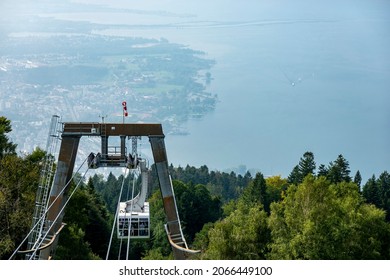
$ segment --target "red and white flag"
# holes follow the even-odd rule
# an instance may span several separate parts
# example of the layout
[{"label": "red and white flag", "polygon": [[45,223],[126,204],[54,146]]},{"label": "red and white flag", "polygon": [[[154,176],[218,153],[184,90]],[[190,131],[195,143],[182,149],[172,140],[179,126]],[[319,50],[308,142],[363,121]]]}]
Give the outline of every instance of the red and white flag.
[{"label": "red and white flag", "polygon": [[123,113],[126,118],[128,115],[127,109],[127,105],[126,101],[123,101],[122,103],[123,109]]}]

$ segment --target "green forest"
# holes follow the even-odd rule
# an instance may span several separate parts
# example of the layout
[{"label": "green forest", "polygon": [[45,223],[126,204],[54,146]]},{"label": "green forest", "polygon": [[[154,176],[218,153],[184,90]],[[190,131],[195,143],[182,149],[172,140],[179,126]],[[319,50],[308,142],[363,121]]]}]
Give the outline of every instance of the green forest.
[{"label": "green forest", "polygon": [[[341,154],[329,164],[316,164],[313,152],[306,151],[286,179],[280,176],[265,177],[262,173],[240,175],[233,172],[227,173],[211,170],[205,165],[198,168],[190,166],[180,167],[170,166],[178,210],[186,239],[190,248],[202,251],[193,258],[207,260],[255,260],[260,259],[307,260],[390,259],[390,173],[382,170],[379,176],[373,175],[364,183],[359,171],[352,175],[348,160]],[[123,180],[129,185],[133,176],[116,176],[111,173],[106,177],[96,174],[85,180],[72,198],[66,209],[64,220],[66,224],[59,237],[55,258],[64,260],[105,259],[107,252],[119,192]],[[38,148],[30,154],[17,155],[17,145],[8,138],[12,128],[11,120],[0,116],[0,259],[8,259],[30,230],[40,170],[46,152]],[[151,227],[151,238],[146,240],[131,240],[130,259],[174,259],[164,229],[165,215],[156,175],[152,169],[149,195]],[[108,259],[123,259],[125,245],[114,239]]]}]

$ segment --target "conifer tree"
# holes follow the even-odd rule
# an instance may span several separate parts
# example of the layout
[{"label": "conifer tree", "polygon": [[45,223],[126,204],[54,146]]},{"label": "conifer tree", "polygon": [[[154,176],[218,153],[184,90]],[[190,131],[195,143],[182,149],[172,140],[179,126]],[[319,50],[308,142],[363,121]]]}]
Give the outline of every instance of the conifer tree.
[{"label": "conifer tree", "polygon": [[361,186],[362,178],[359,170],[358,170],[355,175],[354,178],[354,183],[356,183],[359,187],[360,188]]},{"label": "conifer tree", "polygon": [[309,174],[315,175],[314,174],[314,172],[316,168],[316,164],[314,160],[314,155],[313,153],[308,151],[309,152],[305,152],[303,156],[300,160],[299,165],[299,172],[302,179],[302,180]]},{"label": "conifer tree", "polygon": [[289,174],[288,179],[288,183],[290,184],[294,184],[296,185],[300,183],[302,179],[300,175],[299,168],[299,167],[297,164],[293,169],[291,173]]},{"label": "conifer tree", "polygon": [[0,159],[4,157],[6,155],[16,155],[16,147],[17,145],[11,142],[6,134],[10,133],[12,130],[11,125],[11,121],[6,118],[7,117],[1,116],[0,117]]},{"label": "conifer tree", "polygon": [[266,182],[262,173],[258,172],[255,177],[254,179],[244,191],[243,195],[243,199],[245,203],[249,205],[258,204],[258,203],[262,204],[266,212],[269,212],[269,198],[268,198]]},{"label": "conifer tree", "polygon": [[314,160],[314,155],[312,152],[306,151],[300,159],[299,164],[294,167],[292,171],[288,177],[288,183],[297,185],[301,183],[308,174],[314,175],[314,172],[316,168],[316,164]]},{"label": "conifer tree", "polygon": [[317,176],[319,177],[322,176],[327,177],[328,173],[329,172],[327,168],[324,164],[320,164],[318,170]]},{"label": "conifer tree", "polygon": [[380,207],[381,203],[380,198],[380,193],[379,189],[375,175],[373,175],[367,182],[364,186],[363,189],[363,195],[367,202],[368,203],[376,205],[374,206]]},{"label": "conifer tree", "polygon": [[349,182],[351,181],[351,177],[349,176],[350,172],[349,165],[348,161],[340,154],[336,160],[334,162],[330,163],[328,170],[329,170],[327,178],[333,183],[339,183],[345,181],[345,182]]},{"label": "conifer tree", "polygon": [[386,171],[384,171],[379,177],[377,181],[378,186],[380,195],[381,207],[382,209],[386,210],[386,217],[387,221],[390,221],[390,174]]}]

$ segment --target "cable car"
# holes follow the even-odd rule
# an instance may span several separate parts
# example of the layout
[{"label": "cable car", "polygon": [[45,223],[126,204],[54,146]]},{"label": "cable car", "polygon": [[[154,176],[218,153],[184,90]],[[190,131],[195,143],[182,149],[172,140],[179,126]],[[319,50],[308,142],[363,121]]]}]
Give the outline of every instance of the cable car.
[{"label": "cable car", "polygon": [[141,171],[141,177],[142,185],[140,193],[132,199],[124,202],[120,202],[118,206],[117,229],[117,234],[119,239],[128,239],[129,237],[132,239],[141,239],[150,238],[150,221],[149,202],[146,202],[148,183],[149,170],[146,166],[146,161],[139,158],[139,163],[138,165]]},{"label": "cable car", "polygon": [[[130,234],[130,239],[135,239],[150,238],[150,224],[149,207],[149,203],[145,201],[144,206],[144,212],[137,212],[133,211],[129,213],[124,211],[118,214],[118,239],[128,239]],[[125,203],[121,203],[121,206],[125,206]]]}]

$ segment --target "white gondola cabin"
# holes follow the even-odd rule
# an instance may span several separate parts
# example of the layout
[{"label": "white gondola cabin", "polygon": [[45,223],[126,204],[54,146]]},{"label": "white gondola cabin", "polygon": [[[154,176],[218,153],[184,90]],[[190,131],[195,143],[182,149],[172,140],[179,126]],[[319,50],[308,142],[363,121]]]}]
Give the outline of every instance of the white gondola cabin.
[{"label": "white gondola cabin", "polygon": [[150,223],[149,202],[145,202],[146,198],[148,186],[148,181],[149,171],[146,165],[146,161],[139,158],[137,166],[141,171],[141,177],[142,185],[140,193],[137,196],[130,200],[125,202],[120,202],[118,206],[117,229],[117,234],[119,239],[128,239],[130,234],[130,239],[135,239],[150,238]]},{"label": "white gondola cabin", "polygon": [[[136,212],[134,211],[129,213],[125,211],[126,205],[125,201],[120,204],[120,209],[118,214],[118,218],[117,229],[119,239],[128,239],[130,234],[130,239],[135,239],[150,238],[150,224],[149,207],[149,203],[147,202],[144,203],[143,212]],[[131,219],[131,224],[129,223]]]}]

